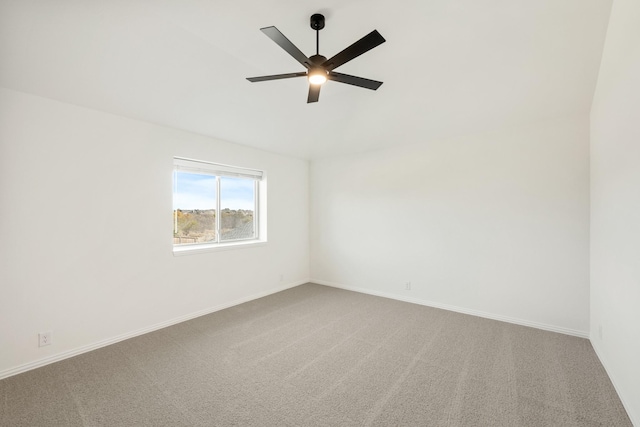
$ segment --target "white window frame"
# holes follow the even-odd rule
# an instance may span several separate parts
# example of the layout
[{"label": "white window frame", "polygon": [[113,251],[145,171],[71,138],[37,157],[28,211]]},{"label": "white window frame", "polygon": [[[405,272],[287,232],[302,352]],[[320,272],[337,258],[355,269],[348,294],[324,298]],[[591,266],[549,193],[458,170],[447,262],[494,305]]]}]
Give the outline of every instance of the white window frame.
[{"label": "white window frame", "polygon": [[[173,244],[173,255],[183,255],[204,252],[233,249],[262,245],[266,243],[266,209],[262,209],[265,204],[266,183],[264,171],[197,160],[180,157],[173,157],[173,191],[172,200],[176,192],[176,172],[181,171],[214,176],[216,180],[216,241],[188,244]],[[220,225],[221,217],[221,201],[220,182],[222,177],[243,178],[249,178],[254,180],[254,205],[253,224],[254,236],[249,238],[221,241]],[[176,226],[174,221],[172,239]]]}]

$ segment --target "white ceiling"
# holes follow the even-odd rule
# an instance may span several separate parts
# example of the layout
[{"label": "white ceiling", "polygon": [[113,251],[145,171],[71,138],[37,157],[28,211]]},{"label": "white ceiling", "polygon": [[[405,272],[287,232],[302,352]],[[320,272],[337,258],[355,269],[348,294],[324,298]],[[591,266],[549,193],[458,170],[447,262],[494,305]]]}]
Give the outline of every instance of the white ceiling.
[{"label": "white ceiling", "polygon": [[[284,154],[311,159],[350,153],[517,125],[590,109],[612,0],[326,0],[322,2],[293,0],[228,1],[216,0],[0,0],[0,86]],[[309,16],[317,11],[326,15],[326,28],[320,32],[320,52],[328,58],[376,28],[388,41],[341,67],[337,71],[385,82],[377,92],[333,82],[323,85],[318,104],[306,104],[307,82],[302,78],[256,83],[247,82],[246,77],[300,71],[304,68],[258,29],[274,25],[307,55],[315,54],[315,32],[309,28]]]}]

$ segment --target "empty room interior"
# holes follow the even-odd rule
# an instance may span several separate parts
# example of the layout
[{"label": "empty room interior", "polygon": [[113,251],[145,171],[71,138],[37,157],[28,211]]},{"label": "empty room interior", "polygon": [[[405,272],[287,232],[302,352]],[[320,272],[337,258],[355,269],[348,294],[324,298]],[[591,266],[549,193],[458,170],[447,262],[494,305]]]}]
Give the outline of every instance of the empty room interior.
[{"label": "empty room interior", "polygon": [[196,1],[0,0],[0,426],[352,426],[640,426],[640,2],[632,0],[424,1]]}]

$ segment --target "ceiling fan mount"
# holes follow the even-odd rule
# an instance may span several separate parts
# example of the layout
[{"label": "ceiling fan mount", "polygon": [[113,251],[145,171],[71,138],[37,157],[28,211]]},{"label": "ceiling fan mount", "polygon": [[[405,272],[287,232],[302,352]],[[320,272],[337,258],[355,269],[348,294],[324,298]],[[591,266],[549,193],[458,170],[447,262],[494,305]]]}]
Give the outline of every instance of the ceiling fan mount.
[{"label": "ceiling fan mount", "polygon": [[246,78],[251,82],[257,82],[307,76],[309,83],[309,91],[307,103],[317,102],[319,98],[320,88],[325,81],[330,80],[373,90],[377,90],[383,82],[335,72],[333,70],[385,42],[385,40],[376,29],[329,59],[319,53],[319,31],[325,27],[325,17],[317,12],[310,17],[310,27],[316,31],[316,54],[308,57],[303,53],[274,26],[261,28],[261,31],[271,39],[308,70],[307,71],[275,75]]},{"label": "ceiling fan mount", "polygon": [[313,30],[317,30],[318,31],[323,29],[325,25],[325,19],[324,15],[318,13],[314,14],[310,17],[310,25]]}]

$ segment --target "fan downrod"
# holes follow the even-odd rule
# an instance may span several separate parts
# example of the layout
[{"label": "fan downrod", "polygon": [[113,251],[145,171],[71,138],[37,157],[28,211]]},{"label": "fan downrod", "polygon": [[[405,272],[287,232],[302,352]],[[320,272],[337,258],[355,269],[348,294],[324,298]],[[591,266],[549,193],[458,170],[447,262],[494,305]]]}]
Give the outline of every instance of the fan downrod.
[{"label": "fan downrod", "polygon": [[317,31],[322,30],[325,26],[325,18],[322,14],[316,13],[317,14],[313,14],[310,18],[310,25],[312,29]]}]

